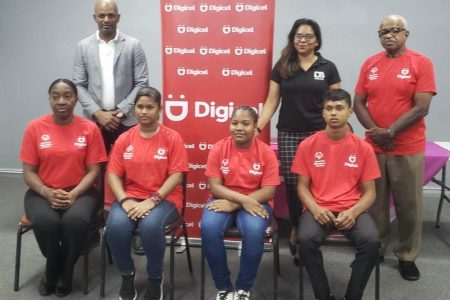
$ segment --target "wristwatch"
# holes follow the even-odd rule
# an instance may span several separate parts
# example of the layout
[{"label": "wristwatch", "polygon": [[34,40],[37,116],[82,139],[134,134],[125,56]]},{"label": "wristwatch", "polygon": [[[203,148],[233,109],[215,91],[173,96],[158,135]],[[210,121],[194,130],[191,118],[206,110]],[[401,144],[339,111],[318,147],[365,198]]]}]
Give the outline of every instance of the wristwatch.
[{"label": "wristwatch", "polygon": [[395,134],[394,131],[388,128],[387,131],[388,135],[390,138],[394,138]]}]

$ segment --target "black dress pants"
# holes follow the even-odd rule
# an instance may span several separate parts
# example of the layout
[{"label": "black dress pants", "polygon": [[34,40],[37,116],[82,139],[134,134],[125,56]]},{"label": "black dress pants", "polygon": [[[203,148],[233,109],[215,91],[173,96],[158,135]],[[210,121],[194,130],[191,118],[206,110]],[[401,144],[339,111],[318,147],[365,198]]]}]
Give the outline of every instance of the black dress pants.
[{"label": "black dress pants", "polygon": [[[351,264],[352,271],[345,297],[349,300],[353,300],[362,299],[363,293],[372,271],[377,261],[380,242],[378,232],[372,219],[367,213],[363,213],[357,218],[354,226],[343,233],[352,241],[355,246],[356,250],[355,260]],[[321,250],[319,248],[331,228],[330,226],[322,226],[317,222],[309,211],[305,211],[300,217],[299,224],[299,249],[301,262],[305,267],[312,283],[315,296],[318,300],[327,299],[331,293],[323,263],[323,258]]]},{"label": "black dress pants", "polygon": [[74,266],[80,255],[83,246],[88,236],[89,224],[96,211],[100,206],[97,189],[92,188],[76,200],[71,207],[65,210],[56,210],[52,208],[47,200],[34,191],[30,189],[26,192],[24,203],[26,215],[33,225],[33,231],[40,249],[46,260],[46,282],[50,285],[57,285],[71,288]]}]

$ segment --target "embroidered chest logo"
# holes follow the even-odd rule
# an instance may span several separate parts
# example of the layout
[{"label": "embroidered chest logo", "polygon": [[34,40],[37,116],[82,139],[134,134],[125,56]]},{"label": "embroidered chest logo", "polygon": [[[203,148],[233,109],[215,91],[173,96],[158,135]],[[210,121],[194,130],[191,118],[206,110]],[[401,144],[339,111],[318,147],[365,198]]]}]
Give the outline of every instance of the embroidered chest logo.
[{"label": "embroidered chest logo", "polygon": [[166,152],[167,152],[166,148],[162,148],[162,147],[157,150],[157,154],[154,155],[154,159],[161,160],[167,160],[167,157]]},{"label": "embroidered chest logo", "polygon": [[348,161],[344,163],[344,166],[346,166],[350,168],[358,168],[357,159],[356,155],[353,154],[349,155],[348,160]]},{"label": "embroidered chest logo", "polygon": [[411,75],[409,71],[409,68],[406,67],[404,68],[400,71],[400,74],[397,74],[397,78],[402,79],[410,79],[411,77]]},{"label": "embroidered chest logo", "polygon": [[230,169],[228,165],[229,164],[229,160],[227,159],[223,159],[221,163],[221,167],[220,168],[221,172],[225,175],[229,173],[230,171]]},{"label": "embroidered chest logo", "polygon": [[133,157],[133,152],[134,148],[133,145],[129,145],[126,149],[124,153],[123,154],[123,159],[128,160],[132,159]]},{"label": "embroidered chest logo", "polygon": [[376,67],[374,67],[370,69],[370,74],[368,75],[368,79],[370,80],[374,80],[378,79],[379,75],[378,74],[378,68]]},{"label": "embroidered chest logo", "polygon": [[249,174],[251,174],[256,176],[260,176],[264,173],[260,171],[261,167],[261,164],[259,163],[253,163],[252,167],[253,168],[249,170]]},{"label": "embroidered chest logo", "polygon": [[314,79],[317,80],[322,80],[322,82],[325,78],[325,73],[321,71],[315,71],[314,74]]},{"label": "embroidered chest logo", "polygon": [[49,134],[43,134],[41,137],[41,142],[39,144],[39,148],[41,149],[48,148],[52,147],[52,144],[51,139]]},{"label": "embroidered chest logo", "polygon": [[74,145],[80,148],[85,148],[87,145],[86,141],[87,141],[86,137],[82,135],[77,138],[77,139],[74,143]]},{"label": "embroidered chest logo", "polygon": [[326,162],[325,159],[323,159],[324,156],[322,152],[318,151],[319,152],[316,152],[314,156],[315,160],[314,159],[313,165],[316,167],[324,167],[326,166]]}]

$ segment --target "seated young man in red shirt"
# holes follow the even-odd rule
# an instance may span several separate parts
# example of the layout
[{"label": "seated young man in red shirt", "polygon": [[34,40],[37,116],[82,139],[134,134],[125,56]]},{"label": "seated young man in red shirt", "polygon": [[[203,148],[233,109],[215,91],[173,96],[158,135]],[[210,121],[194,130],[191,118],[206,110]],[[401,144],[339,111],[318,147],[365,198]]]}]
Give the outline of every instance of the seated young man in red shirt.
[{"label": "seated young man in red shirt", "polygon": [[367,211],[374,201],[375,197],[375,179],[381,176],[376,158],[372,148],[368,143],[349,131],[347,122],[352,113],[350,94],[342,89],[329,89],[324,96],[323,116],[327,125],[325,129],[309,137],[300,144],[292,165],[292,172],[298,174],[297,183],[297,192],[305,210],[299,218],[299,249],[300,257],[309,275],[316,299],[335,299],[330,290],[323,264],[322,252],[318,249],[329,231],[334,228],[343,231],[348,238],[353,242],[357,250],[356,257],[352,264],[352,273],[344,299],[361,299],[366,285],[378,257],[379,238],[376,226]]}]

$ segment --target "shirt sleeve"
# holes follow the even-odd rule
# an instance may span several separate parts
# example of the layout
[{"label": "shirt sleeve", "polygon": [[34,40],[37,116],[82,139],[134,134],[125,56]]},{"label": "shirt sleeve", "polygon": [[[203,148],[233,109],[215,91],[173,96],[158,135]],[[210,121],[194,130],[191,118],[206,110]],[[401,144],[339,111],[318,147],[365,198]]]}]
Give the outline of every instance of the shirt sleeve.
[{"label": "shirt sleeve", "polygon": [[278,70],[278,67],[279,63],[277,62],[273,68],[271,74],[270,79],[275,82],[279,84],[280,84],[282,79],[280,74]]},{"label": "shirt sleeve", "polygon": [[368,143],[365,148],[365,156],[363,172],[361,177],[361,181],[364,182],[377,179],[377,178],[381,177],[381,175],[378,163],[373,149]]},{"label": "shirt sleeve", "polygon": [[87,156],[86,159],[86,165],[89,165],[107,161],[107,157],[105,148],[102,136],[101,135],[99,128],[95,125],[94,124],[91,128],[90,137]]},{"label": "shirt sleeve", "polygon": [[276,156],[272,149],[268,148],[266,151],[265,156],[266,164],[261,182],[261,186],[271,186],[278,185],[280,184],[279,171],[278,161]]},{"label": "shirt sleeve", "polygon": [[205,173],[205,176],[215,178],[223,178],[222,174],[220,170],[220,158],[221,148],[223,147],[219,146],[224,144],[222,143],[218,144],[217,142],[213,147],[209,153],[207,161],[207,165]]},{"label": "shirt sleeve", "polygon": [[336,66],[333,62],[330,62],[331,66],[330,71],[329,81],[328,84],[331,85],[342,82],[341,81],[341,80],[338,70]]},{"label": "shirt sleeve", "polygon": [[174,134],[172,139],[168,142],[170,143],[169,157],[168,174],[172,174],[178,172],[188,172],[188,157],[187,152],[184,146],[184,142],[179,134]]},{"label": "shirt sleeve", "polygon": [[363,64],[360,69],[359,77],[355,88],[355,93],[365,96],[367,95],[366,84],[366,77],[365,72],[366,66],[365,68],[366,63],[363,63]]},{"label": "shirt sleeve", "polygon": [[40,162],[38,154],[38,151],[36,143],[36,136],[34,131],[30,125],[25,129],[25,130],[19,155],[19,160],[23,162],[24,163],[30,164],[36,166],[38,166]]},{"label": "shirt sleeve", "polygon": [[110,153],[110,157],[107,170],[110,172],[115,174],[120,177],[123,177],[125,173],[123,159],[123,154],[127,145],[122,135],[117,139]]},{"label": "shirt sleeve", "polygon": [[423,57],[419,66],[419,75],[417,79],[416,89],[415,92],[430,92],[434,94],[437,92],[436,87],[435,74],[433,65],[431,61],[427,57]]},{"label": "shirt sleeve", "polygon": [[293,163],[292,164],[291,171],[296,174],[308,177],[310,177],[309,171],[307,167],[306,156],[305,158],[306,152],[303,146],[304,142],[301,142],[299,146],[294,157]]}]

